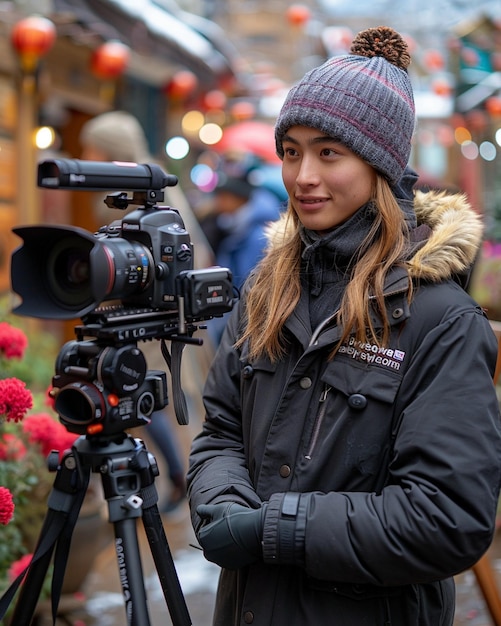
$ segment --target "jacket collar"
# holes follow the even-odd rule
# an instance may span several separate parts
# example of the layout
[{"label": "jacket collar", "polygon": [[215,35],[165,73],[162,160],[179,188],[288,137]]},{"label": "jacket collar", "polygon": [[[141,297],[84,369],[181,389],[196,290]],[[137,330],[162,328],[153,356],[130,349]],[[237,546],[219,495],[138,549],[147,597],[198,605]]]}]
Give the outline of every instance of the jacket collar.
[{"label": "jacket collar", "polygon": [[[470,270],[474,262],[482,240],[483,226],[481,218],[473,209],[464,195],[437,191],[416,191],[414,195],[414,210],[417,222],[416,228],[411,231],[406,267],[411,279],[437,282],[465,274]],[[267,232],[270,248],[276,243],[281,243],[285,232],[294,226],[285,212],[278,221],[271,224]]]}]

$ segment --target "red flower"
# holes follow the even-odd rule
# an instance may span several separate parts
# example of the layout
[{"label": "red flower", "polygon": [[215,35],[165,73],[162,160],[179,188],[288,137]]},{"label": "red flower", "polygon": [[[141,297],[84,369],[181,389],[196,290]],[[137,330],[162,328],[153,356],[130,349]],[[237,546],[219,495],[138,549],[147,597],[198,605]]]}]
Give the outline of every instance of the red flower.
[{"label": "red flower", "polygon": [[3,433],[0,438],[0,461],[19,461],[26,455],[26,448],[21,440],[12,433]]},{"label": "red flower", "polygon": [[53,450],[58,450],[61,454],[67,449],[71,447],[78,436],[68,432],[64,426],[50,415],[46,413],[41,413],[37,414],[33,414],[25,418],[23,425],[23,430],[29,437],[30,443],[41,445],[41,453],[46,456]]},{"label": "red flower", "polygon": [[33,554],[27,554],[22,557],[16,561],[10,566],[8,576],[9,574],[9,580],[12,582],[22,573],[31,562]]},{"label": "red flower", "polygon": [[24,382],[16,378],[7,378],[0,381],[0,417],[5,416],[8,421],[21,421],[28,410],[32,408],[33,404],[33,400],[31,392],[27,389]]},{"label": "red flower", "polygon": [[7,525],[11,520],[13,516],[15,507],[12,494],[8,488],[0,486],[0,524]]},{"label": "red flower", "polygon": [[28,344],[27,338],[23,331],[17,328],[12,326],[6,322],[0,322],[0,355],[8,359],[13,358],[22,358],[25,350]]}]

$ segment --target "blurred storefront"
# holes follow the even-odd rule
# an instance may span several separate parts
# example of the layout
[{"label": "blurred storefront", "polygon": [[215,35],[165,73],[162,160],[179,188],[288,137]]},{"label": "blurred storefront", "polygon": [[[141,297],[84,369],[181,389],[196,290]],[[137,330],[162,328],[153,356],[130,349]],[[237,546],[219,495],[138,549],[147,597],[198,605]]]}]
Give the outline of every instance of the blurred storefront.
[{"label": "blurred storefront", "polygon": [[[145,1],[134,3],[117,0],[59,0],[31,2],[25,1],[2,3],[0,11],[0,288],[4,293],[9,287],[9,266],[10,254],[19,241],[10,231],[14,225],[46,222],[73,224],[94,231],[98,225],[94,223],[88,193],[41,190],[35,186],[38,159],[60,157],[79,158],[81,149],[78,138],[81,127],[89,118],[104,111],[123,108],[136,116],[146,130],[152,155],[160,154],[168,136],[170,123],[180,99],[187,95],[187,91],[203,93],[222,88],[227,94],[238,94],[244,89],[237,65],[238,56],[214,25],[203,19],[183,13],[176,16],[160,3]],[[42,127],[54,136],[46,144],[38,132]]]}]

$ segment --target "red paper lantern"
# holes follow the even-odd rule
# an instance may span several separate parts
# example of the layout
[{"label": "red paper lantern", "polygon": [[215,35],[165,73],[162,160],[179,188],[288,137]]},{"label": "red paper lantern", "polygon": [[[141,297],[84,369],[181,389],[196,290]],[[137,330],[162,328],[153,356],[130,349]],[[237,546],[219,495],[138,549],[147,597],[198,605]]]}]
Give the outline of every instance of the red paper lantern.
[{"label": "red paper lantern", "polygon": [[226,106],[227,102],[227,98],[223,91],[219,90],[211,90],[204,95],[203,102],[204,105],[207,110],[224,110]]},{"label": "red paper lantern", "polygon": [[495,116],[501,116],[501,96],[492,96],[486,100],[485,105],[486,109],[490,115]]},{"label": "red paper lantern", "polygon": [[91,70],[96,77],[103,79],[111,79],[116,78],[122,74],[126,68],[128,64],[130,56],[130,50],[128,46],[118,41],[108,41],[97,48],[93,53],[91,59]]},{"label": "red paper lantern", "polygon": [[256,112],[256,108],[254,104],[250,102],[246,101],[242,101],[236,103],[232,105],[230,112],[231,116],[236,120],[248,120],[254,117]]},{"label": "red paper lantern", "polygon": [[198,80],[195,74],[188,70],[182,70],[173,75],[165,90],[167,96],[174,100],[182,101],[192,94],[198,88]]},{"label": "red paper lantern", "polygon": [[431,84],[432,90],[434,93],[440,96],[447,96],[451,95],[452,91],[452,87],[450,83],[446,80],[437,78],[438,79],[433,80]]},{"label": "red paper lantern", "polygon": [[311,16],[310,10],[307,6],[300,4],[293,4],[288,7],[286,11],[286,17],[288,21],[292,26],[301,27],[305,25],[309,20]]},{"label": "red paper lantern", "polygon": [[51,49],[56,37],[56,29],[53,23],[49,20],[40,16],[30,16],[19,21],[13,28],[11,32],[11,42],[13,47],[19,55],[21,60],[22,66],[25,71],[34,71],[39,60],[43,56]]},{"label": "red paper lantern", "polygon": [[440,51],[434,50],[429,50],[425,52],[424,58],[424,62],[427,69],[431,71],[438,71],[443,69],[445,64],[444,58]]}]

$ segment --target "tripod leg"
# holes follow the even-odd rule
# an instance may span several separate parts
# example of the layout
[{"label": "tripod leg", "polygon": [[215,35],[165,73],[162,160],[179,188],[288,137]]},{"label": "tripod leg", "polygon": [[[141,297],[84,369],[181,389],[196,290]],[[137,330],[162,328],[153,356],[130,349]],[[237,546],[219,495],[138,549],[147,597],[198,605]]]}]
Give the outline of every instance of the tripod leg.
[{"label": "tripod leg", "polygon": [[[35,610],[54,550],[57,546],[56,553],[59,557],[54,565],[54,577],[58,571],[57,583],[53,580],[53,614],[54,618],[57,611],[61,584],[72,532],[88,485],[90,473],[86,467],[83,471],[74,464],[74,452],[73,450],[64,457],[57,472],[53,487],[48,502],[48,508],[30,566],[21,587],[11,622],[17,626],[29,626]],[[64,538],[65,545],[61,546],[58,542]]]},{"label": "tripod leg", "polygon": [[[52,556],[54,549],[54,542],[51,546],[47,546],[46,552],[41,555],[37,561],[32,563],[22,584],[16,604],[11,623],[20,626],[29,626],[31,623]],[[46,534],[52,526],[53,522],[52,516],[48,513],[41,531],[40,537],[46,536]]]},{"label": "tripod leg", "polygon": [[[143,517],[143,522],[163,588],[174,626],[190,626],[191,622],[176,573],[157,507],[158,498],[154,483],[154,477],[159,474],[153,456],[148,453],[141,440],[128,437],[112,446],[113,454],[102,448],[99,457],[94,459],[92,465],[98,468],[101,474],[105,497],[108,503],[109,521],[114,524],[119,572],[130,626],[149,626],[149,622],[138,541],[136,523],[137,518]],[[171,589],[166,583],[172,583]],[[157,545],[162,548],[156,550]]]},{"label": "tripod leg", "polygon": [[150,622],[147,607],[146,595],[136,527],[136,518],[130,518],[114,522],[115,534],[115,545],[118,563],[119,574],[123,592],[126,614],[129,626],[149,626]]},{"label": "tripod leg", "polygon": [[174,626],[190,626],[192,622],[185,601],[172,557],[157,505],[143,509],[143,523],[164,595]]}]

